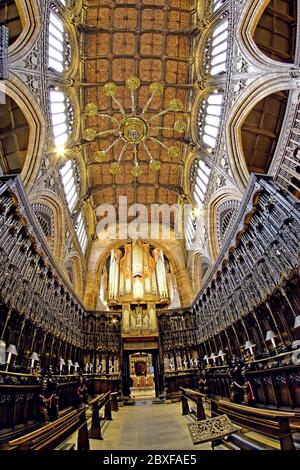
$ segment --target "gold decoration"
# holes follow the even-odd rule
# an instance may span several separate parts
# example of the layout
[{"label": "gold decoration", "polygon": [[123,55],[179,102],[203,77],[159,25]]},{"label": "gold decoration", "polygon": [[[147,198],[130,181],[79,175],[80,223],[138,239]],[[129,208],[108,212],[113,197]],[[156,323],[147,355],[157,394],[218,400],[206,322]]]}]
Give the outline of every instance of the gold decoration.
[{"label": "gold decoration", "polygon": [[174,157],[174,158],[179,156],[180,154],[180,149],[177,147],[173,146],[168,149],[168,153],[169,157]]},{"label": "gold decoration", "polygon": [[129,90],[137,90],[140,86],[140,81],[138,77],[132,76],[133,77],[129,77],[126,82],[126,85]]},{"label": "gold decoration", "polygon": [[109,82],[104,85],[104,92],[106,96],[115,96],[115,95],[117,91],[117,87],[113,82]]},{"label": "gold decoration", "polygon": [[97,151],[95,158],[95,161],[101,163],[105,161],[106,157],[106,152],[104,151]]},{"label": "gold decoration", "polygon": [[161,95],[163,92],[164,88],[162,84],[163,83],[157,82],[153,82],[149,87],[150,93],[155,96]]},{"label": "gold decoration", "polygon": [[155,171],[159,171],[161,167],[161,162],[158,160],[153,160],[150,162],[150,166],[151,170]]},{"label": "gold decoration", "polygon": [[175,131],[179,133],[184,133],[186,131],[187,127],[185,122],[179,120],[175,122],[174,127]]},{"label": "gold decoration", "polygon": [[96,116],[98,112],[98,108],[96,104],[94,103],[88,103],[86,106],[84,111],[86,115],[90,116],[91,117]]},{"label": "gold decoration", "polygon": [[183,102],[182,104],[181,100],[175,98],[171,100],[169,104],[169,107],[172,111],[177,112],[181,110],[182,110],[183,106]]},{"label": "gold decoration", "polygon": [[97,133],[95,129],[90,128],[86,128],[84,132],[84,136],[85,140],[89,141],[93,141],[96,137]]},{"label": "gold decoration", "polygon": [[133,168],[132,166],[131,172],[132,176],[137,177],[141,176],[143,172],[140,166],[134,166]]},{"label": "gold decoration", "polygon": [[120,134],[124,140],[131,144],[135,144],[140,142],[146,138],[148,134],[148,126],[144,120],[137,116],[131,116],[126,118],[121,122],[120,127]]},{"label": "gold decoration", "polygon": [[118,175],[121,171],[121,165],[119,163],[115,162],[113,162],[110,166],[110,170],[109,170],[112,175]]},{"label": "gold decoration", "polygon": [[[120,164],[125,154],[128,154],[128,144],[133,147],[132,155],[133,165],[131,172],[133,176],[137,177],[142,174],[142,170],[139,166],[140,149],[147,156],[150,168],[154,171],[159,171],[161,167],[161,162],[152,155],[150,145],[154,142],[161,147],[168,153],[169,157],[180,157],[180,148],[173,146],[170,147],[161,140],[166,138],[164,130],[173,132],[184,133],[187,128],[187,124],[182,120],[176,120],[174,127],[170,127],[153,123],[152,121],[162,117],[169,113],[183,110],[183,102],[177,98],[171,99],[167,108],[158,110],[157,113],[149,115],[148,109],[154,97],[163,94],[164,90],[163,84],[159,82],[154,82],[150,84],[149,89],[150,95],[141,111],[138,111],[138,94],[133,92],[141,86],[140,78],[134,76],[129,76],[126,81],[126,87],[130,90],[131,106],[130,110],[125,110],[124,106],[115,96],[117,92],[117,87],[115,83],[109,82],[104,85],[104,94],[112,99],[118,110],[116,115],[112,115],[99,111],[97,104],[91,102],[87,104],[82,114],[89,117],[97,116],[111,120],[112,124],[111,128],[107,130],[97,130],[90,128],[85,129],[84,134],[85,141],[91,142],[102,137],[110,135],[112,138],[106,149],[95,152],[94,161],[100,163],[106,161],[106,157],[110,155],[113,147],[118,148],[118,156],[115,161],[111,164],[109,170],[111,174],[116,175],[121,172],[121,168]],[[110,156],[109,160],[115,160],[113,156]],[[174,139],[178,138],[175,133]]]}]

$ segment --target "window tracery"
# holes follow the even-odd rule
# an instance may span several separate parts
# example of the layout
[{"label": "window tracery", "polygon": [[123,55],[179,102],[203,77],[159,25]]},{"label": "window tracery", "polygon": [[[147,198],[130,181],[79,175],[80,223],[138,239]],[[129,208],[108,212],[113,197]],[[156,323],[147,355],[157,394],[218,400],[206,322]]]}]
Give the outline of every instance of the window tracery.
[{"label": "window tracery", "polygon": [[88,241],[86,229],[84,222],[82,213],[81,212],[78,216],[75,228],[76,230],[77,235],[79,243],[83,252],[84,254],[87,247]]},{"label": "window tracery", "polygon": [[215,93],[208,96],[201,104],[198,111],[197,115],[198,133],[199,137],[208,148],[213,149],[215,148],[219,132],[221,115],[222,110],[223,94],[221,93]]},{"label": "window tracery", "polygon": [[205,197],[207,190],[209,179],[211,173],[211,169],[209,165],[202,160],[196,160],[193,165],[191,171],[191,175],[190,180],[192,184],[193,190],[193,196],[196,202],[199,209],[202,208]]},{"label": "window tracery", "polygon": [[74,111],[71,102],[70,98],[61,91],[53,88],[50,92],[50,111],[52,122],[52,126],[55,146],[59,148],[64,146],[68,140],[69,137],[72,132],[74,124]]},{"label": "window tracery", "polygon": [[68,160],[63,167],[59,170],[65,195],[70,212],[72,213],[79,198],[80,191],[79,174],[77,166],[73,160]]},{"label": "window tracery", "polygon": [[72,54],[72,50],[69,35],[64,26],[63,20],[59,16],[53,8],[52,8],[50,12],[49,19],[49,29],[48,52],[48,67],[53,70],[59,73],[62,73],[70,67]]}]

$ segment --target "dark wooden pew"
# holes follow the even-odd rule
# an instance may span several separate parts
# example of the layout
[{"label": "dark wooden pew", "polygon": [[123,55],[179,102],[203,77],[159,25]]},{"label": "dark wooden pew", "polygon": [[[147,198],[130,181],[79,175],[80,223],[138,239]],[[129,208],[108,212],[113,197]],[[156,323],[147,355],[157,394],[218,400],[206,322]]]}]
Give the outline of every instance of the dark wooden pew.
[{"label": "dark wooden pew", "polygon": [[119,392],[111,392],[111,410],[117,412],[119,409],[118,404],[118,400]]},{"label": "dark wooden pew", "polygon": [[92,408],[92,421],[90,433],[90,438],[102,440],[103,439],[101,429],[100,410],[104,408],[104,419],[108,420],[112,420],[112,415],[111,410],[112,412],[111,401],[111,391],[96,397],[89,401],[89,404]]},{"label": "dark wooden pew", "polygon": [[[88,432],[88,425],[86,413],[87,407],[82,405],[79,409],[68,412],[58,419],[41,427],[35,431],[13,440],[9,441],[3,450],[52,450],[58,447],[66,441],[74,432],[78,431],[77,446],[78,450],[90,450],[89,437],[95,439],[102,439],[100,417],[100,410],[104,411],[104,419],[108,420],[112,420],[111,405],[111,393],[108,392],[97,396],[90,400],[88,406],[92,407],[92,420],[90,436]],[[70,450],[74,446],[69,446]]]},{"label": "dark wooden pew", "polygon": [[[186,415],[190,413],[188,400],[192,400],[197,404],[196,419],[201,420],[206,419],[203,404],[204,401],[210,403],[212,417],[219,415],[226,414],[233,422],[243,426],[245,428],[267,436],[279,441],[281,450],[295,450],[295,447],[292,433],[299,429],[300,423],[298,422],[300,415],[296,413],[258,408],[232,403],[228,401],[215,399],[197,391],[180,387],[182,394],[182,414]],[[234,446],[244,450],[271,450],[276,448],[261,443],[241,432],[219,441],[224,444],[233,450]]]},{"label": "dark wooden pew", "polygon": [[[234,422],[243,426],[248,429],[255,431],[279,441],[281,450],[295,450],[295,449],[290,422],[291,419],[296,419],[300,416],[296,413],[257,408],[252,407],[229,402],[224,400],[220,400],[208,398],[206,400],[211,402],[211,407],[212,417],[221,414],[225,414]],[[246,446],[247,437],[243,433],[242,436]],[[238,438],[236,441],[238,446]]]},{"label": "dark wooden pew", "polygon": [[203,399],[205,395],[192,389],[180,387],[180,389],[182,393],[182,414],[185,415],[189,414],[190,412],[188,401],[189,400],[190,400],[196,403],[196,419],[199,420],[204,420],[207,418],[206,417],[203,405]]},{"label": "dark wooden pew", "polygon": [[53,450],[61,444],[76,431],[78,431],[78,450],[89,450],[89,445],[87,424],[86,411],[85,406],[77,410],[74,410],[53,422],[50,423],[43,426],[39,429],[9,442],[5,448],[5,450]]}]

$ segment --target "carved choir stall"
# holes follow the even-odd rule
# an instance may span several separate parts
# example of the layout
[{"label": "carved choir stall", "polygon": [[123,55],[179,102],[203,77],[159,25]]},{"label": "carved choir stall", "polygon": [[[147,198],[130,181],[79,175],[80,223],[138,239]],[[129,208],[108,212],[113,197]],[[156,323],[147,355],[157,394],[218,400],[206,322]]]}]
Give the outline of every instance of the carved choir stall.
[{"label": "carved choir stall", "polygon": [[[253,176],[250,181],[235,224],[228,239],[198,296],[190,308],[170,310],[158,308],[163,297],[158,288],[152,299],[138,301],[134,299],[133,283],[137,277],[142,284],[145,296],[154,272],[156,283],[160,282],[157,270],[159,260],[166,266],[162,253],[137,242],[127,247],[131,262],[121,283],[119,274],[117,299],[120,294],[119,286],[131,282],[131,298],[111,312],[89,312],[85,310],[51,255],[29,206],[23,187],[17,176],[0,177],[0,254],[2,274],[0,281],[0,417],[0,441],[6,439],[8,430],[11,435],[18,435],[22,426],[34,426],[43,419],[55,419],[59,412],[87,395],[109,390],[122,391],[130,394],[130,356],[138,352],[151,355],[156,396],[177,396],[181,386],[197,389],[214,397],[226,397],[234,402],[292,410],[300,409],[299,323],[299,266],[300,226],[299,203],[284,193],[270,178]],[[125,248],[119,258],[119,267],[123,257],[125,267]]]}]

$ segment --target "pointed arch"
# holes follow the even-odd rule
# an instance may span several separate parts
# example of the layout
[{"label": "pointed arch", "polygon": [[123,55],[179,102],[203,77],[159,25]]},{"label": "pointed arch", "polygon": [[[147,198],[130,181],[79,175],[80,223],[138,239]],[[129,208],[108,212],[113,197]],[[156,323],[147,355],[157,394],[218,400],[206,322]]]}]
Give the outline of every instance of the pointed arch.
[{"label": "pointed arch", "polygon": [[226,123],[225,134],[226,132],[226,141],[228,153],[228,157],[232,172],[236,182],[240,190],[243,192],[247,185],[249,177],[249,172],[246,161],[243,147],[242,136],[242,126],[249,114],[257,104],[269,95],[286,90],[292,89],[292,80],[289,74],[283,74],[273,73],[267,74],[261,80],[256,80],[246,88],[237,100],[232,108]]},{"label": "pointed arch", "polygon": [[24,165],[21,172],[21,178],[28,193],[33,186],[39,170],[41,158],[45,145],[45,131],[46,129],[45,118],[37,101],[24,84],[17,76],[10,72],[10,81],[0,81],[0,91],[14,100],[14,101],[22,111],[29,126],[29,140]]},{"label": "pointed arch", "polygon": [[[228,202],[230,209],[231,205],[233,210],[230,215],[234,218],[239,204],[242,199],[242,195],[239,191],[232,188],[222,188],[216,192],[209,202],[207,210],[208,218],[208,233],[210,234],[209,239],[209,247],[212,259],[215,261],[220,251],[220,246],[223,240],[222,238],[226,237],[227,231],[230,227],[234,219],[227,221],[229,225],[226,229],[222,230],[220,216],[221,218],[220,208]],[[227,208],[224,206],[224,211]]]},{"label": "pointed arch", "polygon": [[77,295],[81,298],[83,297],[83,285],[84,285],[83,267],[81,258],[78,252],[74,251],[70,251],[68,255],[64,262],[63,268],[66,271],[67,277],[74,289]]},{"label": "pointed arch", "polygon": [[[240,47],[241,47],[242,51],[248,60],[256,67],[270,70],[276,68],[278,71],[278,68],[289,69],[291,64],[282,63],[269,57],[260,50],[256,43],[254,38],[256,29],[259,22],[270,1],[271,0],[254,0],[250,2],[245,2],[241,15],[237,30],[237,35]],[[295,55],[295,62],[299,63],[299,43]],[[297,23],[297,27],[299,30],[299,16],[298,14]]]},{"label": "pointed arch", "polygon": [[28,52],[36,42],[37,38],[40,33],[42,25],[40,3],[35,0],[15,0],[15,4],[19,14],[22,27],[22,31],[18,37],[9,48],[9,55],[11,61],[15,61],[27,54]]},{"label": "pointed arch", "polygon": [[53,215],[54,234],[53,247],[52,252],[56,259],[61,263],[63,255],[63,250],[65,243],[65,234],[63,229],[65,225],[64,222],[64,213],[61,201],[57,195],[51,191],[47,190],[43,190],[43,194],[39,191],[34,191],[29,194],[29,200],[31,205],[37,205],[41,204],[46,206],[52,211]]}]

